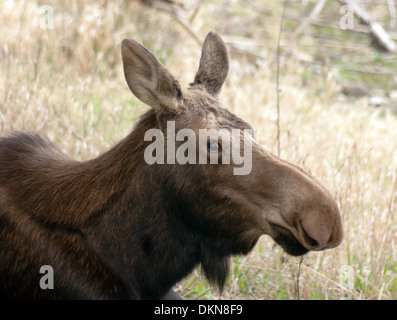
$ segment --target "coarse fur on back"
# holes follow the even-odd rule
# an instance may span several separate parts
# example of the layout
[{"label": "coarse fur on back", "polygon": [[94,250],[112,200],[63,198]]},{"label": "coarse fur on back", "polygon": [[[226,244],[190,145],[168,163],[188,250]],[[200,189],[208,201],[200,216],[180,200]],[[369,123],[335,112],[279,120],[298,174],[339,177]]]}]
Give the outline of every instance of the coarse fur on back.
[{"label": "coarse fur on back", "polygon": [[[143,299],[176,298],[171,287],[200,265],[209,281],[222,288],[229,270],[229,259],[233,254],[248,254],[262,234],[268,234],[290,254],[300,255],[312,250],[321,250],[337,246],[342,240],[342,228],[338,207],[325,187],[304,171],[264,150],[256,141],[255,134],[249,136],[252,146],[252,170],[248,175],[237,176],[233,174],[234,163],[224,164],[211,164],[147,163],[144,157],[145,151],[152,142],[144,138],[150,129],[159,129],[167,140],[167,122],[173,121],[177,130],[188,128],[196,133],[201,129],[252,129],[251,125],[222,106],[217,98],[228,73],[229,64],[226,46],[218,34],[210,32],[204,42],[197,74],[187,90],[182,90],[179,83],[165,67],[145,48],[133,40],[123,40],[122,53],[126,82],[135,96],[153,108],[140,118],[129,135],[107,152],[97,158],[84,162],[74,161],[49,141],[34,134],[18,133],[0,139],[0,285],[0,297],[18,299]],[[40,275],[39,270],[44,265],[52,266],[54,273],[54,289],[45,290],[39,287]],[[222,155],[222,144],[216,142],[218,156]],[[214,151],[204,144],[205,157]],[[187,141],[176,141],[176,147]],[[173,150],[165,150],[165,157]]]}]

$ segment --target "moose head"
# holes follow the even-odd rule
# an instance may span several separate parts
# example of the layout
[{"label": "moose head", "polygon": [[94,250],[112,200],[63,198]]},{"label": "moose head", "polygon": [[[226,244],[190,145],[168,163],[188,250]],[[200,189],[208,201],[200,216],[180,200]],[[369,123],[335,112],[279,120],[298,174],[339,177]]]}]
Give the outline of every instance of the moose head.
[{"label": "moose head", "polygon": [[[229,64],[226,46],[218,34],[210,32],[204,42],[198,72],[187,90],[182,90],[179,83],[151,53],[133,40],[123,40],[122,53],[125,75],[129,88],[139,99],[153,108],[151,114],[156,128],[162,130],[164,139],[168,142],[170,133],[166,124],[174,123],[176,131],[189,128],[197,138],[201,129],[230,132],[237,128],[246,134],[240,136],[241,146],[248,143],[251,157],[250,171],[246,174],[235,174],[237,165],[230,161],[226,164],[221,161],[224,155],[234,150],[232,134],[201,139],[189,139],[189,134],[177,141],[175,148],[168,148],[163,156],[167,159],[184,146],[197,151],[191,159],[191,163],[181,164],[176,162],[170,165],[166,160],[153,165],[156,179],[162,182],[157,186],[161,191],[161,200],[171,214],[189,232],[202,239],[205,244],[200,249],[201,264],[207,276],[222,283],[224,279],[221,270],[227,270],[226,257],[231,254],[246,254],[252,249],[261,235],[268,234],[290,255],[301,255],[311,250],[318,251],[335,247],[341,242],[343,233],[338,206],[326,188],[302,169],[275,156],[257,143],[252,126],[223,107],[217,98],[228,73]],[[220,161],[214,164],[209,161],[214,154]],[[200,164],[200,159],[207,157],[208,161]]]}]

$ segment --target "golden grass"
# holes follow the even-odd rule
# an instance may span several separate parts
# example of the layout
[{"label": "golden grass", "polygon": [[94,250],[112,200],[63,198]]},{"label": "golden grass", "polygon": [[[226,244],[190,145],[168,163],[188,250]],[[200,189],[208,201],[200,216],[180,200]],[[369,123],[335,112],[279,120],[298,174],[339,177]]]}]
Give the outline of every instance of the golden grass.
[{"label": "golden grass", "polygon": [[[120,56],[120,43],[123,38],[130,37],[142,42],[153,51],[185,86],[193,79],[200,54],[200,46],[171,18],[154,10],[145,8],[134,2],[114,1],[52,1],[55,15],[53,31],[40,29],[40,7],[45,2],[33,1],[0,1],[0,136],[5,135],[14,130],[35,131],[47,136],[75,159],[87,159],[97,156],[127,134],[137,117],[148,108],[133,97],[124,81]],[[370,108],[367,97],[350,101],[338,94],[339,83],[332,67],[324,67],[305,84],[300,76],[306,67],[292,55],[282,55],[280,80],[281,86],[281,157],[299,165],[309,171],[325,184],[338,201],[342,214],[345,231],[344,242],[336,249],[306,255],[301,265],[299,280],[299,294],[301,299],[397,299],[397,268],[395,244],[397,240],[397,117],[389,110]],[[259,141],[271,151],[277,152],[276,124],[275,59],[278,18],[260,18],[242,6],[231,5],[227,12],[214,3],[208,1],[200,10],[194,22],[195,29],[203,36],[210,30],[219,30],[232,25],[251,30],[252,38],[261,44],[257,53],[264,58],[254,62],[240,55],[231,54],[231,71],[220,98],[225,106],[254,125],[258,133]],[[186,298],[292,299],[297,297],[297,276],[300,260],[288,256],[267,237],[263,237],[250,256],[234,258],[229,280],[222,295],[208,286],[198,270],[175,287]],[[344,268],[349,270],[354,283],[347,285],[343,273]]]}]

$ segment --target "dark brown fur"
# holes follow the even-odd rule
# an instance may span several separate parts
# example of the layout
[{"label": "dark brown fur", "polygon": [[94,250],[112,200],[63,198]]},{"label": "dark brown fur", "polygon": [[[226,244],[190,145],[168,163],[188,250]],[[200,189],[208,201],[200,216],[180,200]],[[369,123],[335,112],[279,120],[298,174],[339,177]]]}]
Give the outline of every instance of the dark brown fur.
[{"label": "dark brown fur", "polygon": [[[251,129],[248,123],[221,107],[216,98],[227,75],[228,63],[225,45],[217,34],[209,33],[204,44],[199,70],[189,90],[183,92],[175,79],[145,48],[130,40],[123,40],[122,51],[127,83],[137,97],[152,107],[138,122],[130,134],[109,151],[97,158],[86,162],[77,162],[68,157],[50,142],[32,134],[20,133],[0,140],[0,298],[143,299],[158,299],[168,292],[172,298],[171,287],[199,265],[209,280],[222,287],[229,271],[229,257],[234,254],[248,254],[262,234],[268,234],[288,252],[297,255],[338,245],[342,238],[342,229],[337,205],[324,187],[304,171],[276,157],[257,144],[253,135],[252,172],[245,176],[233,176],[232,165],[211,165],[147,164],[143,158],[144,151],[151,142],[144,141],[145,132],[154,128],[164,129],[168,120],[174,120],[177,128],[190,128],[195,131],[201,128]],[[39,286],[41,265],[51,265],[54,270],[54,289],[43,290]]]}]

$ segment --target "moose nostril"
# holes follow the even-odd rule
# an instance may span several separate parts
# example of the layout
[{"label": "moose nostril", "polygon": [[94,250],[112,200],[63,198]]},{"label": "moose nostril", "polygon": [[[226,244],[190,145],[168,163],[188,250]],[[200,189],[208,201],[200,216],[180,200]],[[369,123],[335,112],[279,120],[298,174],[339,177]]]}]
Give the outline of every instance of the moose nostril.
[{"label": "moose nostril", "polygon": [[301,223],[301,227],[305,240],[305,242],[311,246],[311,247],[315,248],[319,247],[319,245],[318,241],[317,241],[313,238],[309,236],[305,229],[303,227]]},{"label": "moose nostril", "polygon": [[307,235],[307,239],[309,243],[312,247],[318,247],[319,245],[319,243],[314,239],[308,236]]}]

